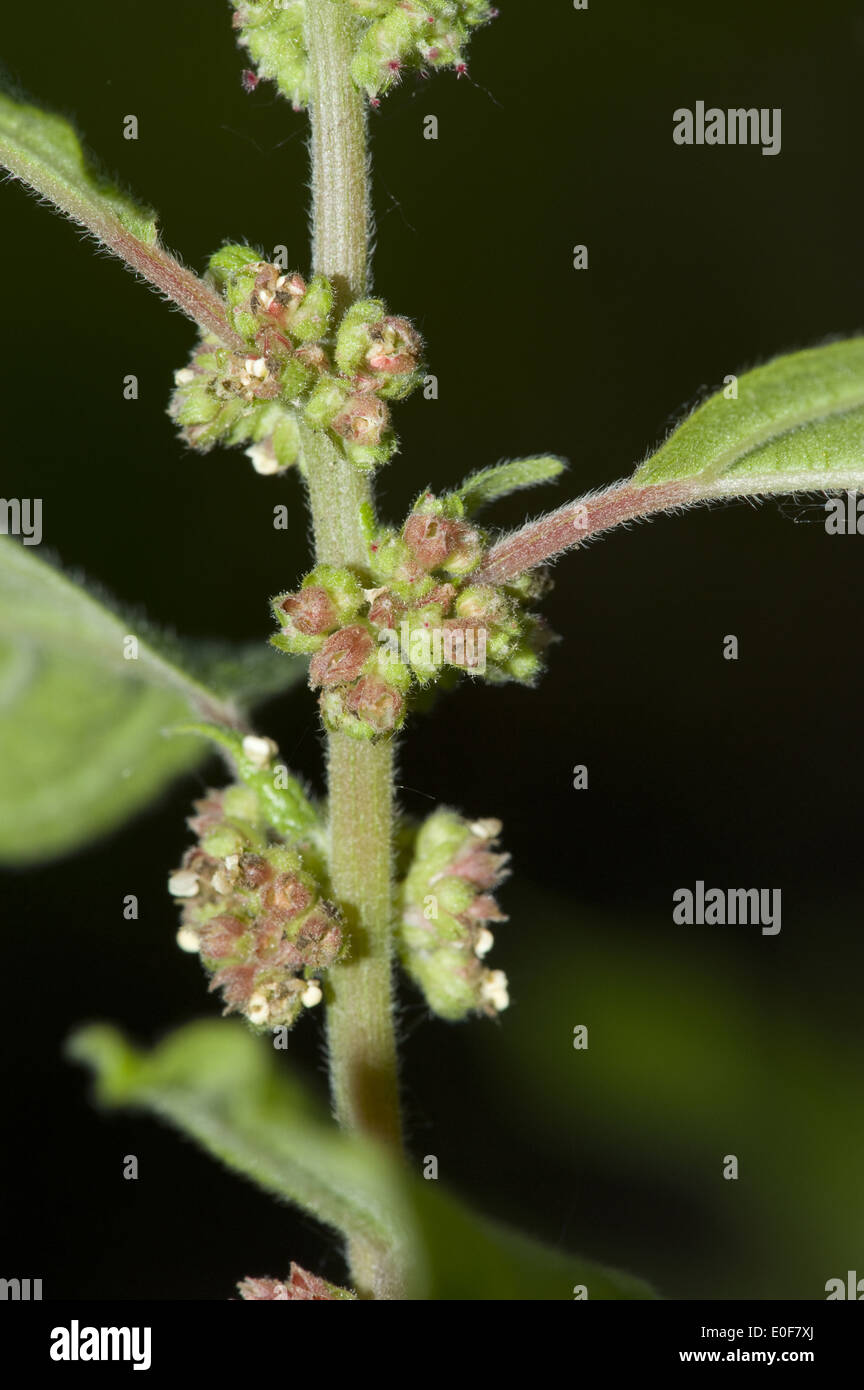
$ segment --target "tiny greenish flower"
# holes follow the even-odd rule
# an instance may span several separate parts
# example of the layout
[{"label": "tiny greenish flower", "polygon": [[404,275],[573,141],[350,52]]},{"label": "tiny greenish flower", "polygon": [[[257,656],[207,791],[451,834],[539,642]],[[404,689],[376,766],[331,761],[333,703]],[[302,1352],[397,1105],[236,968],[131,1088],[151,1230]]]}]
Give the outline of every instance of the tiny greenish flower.
[{"label": "tiny greenish flower", "polygon": [[[198,839],[169,878],[169,890],[182,908],[178,944],[185,951],[198,954],[210,979],[210,989],[221,991],[227,1013],[240,1012],[255,1029],[292,1025],[303,1011],[321,1003],[320,974],[339,960],[344,946],[339,912],[324,896],[319,880],[306,868],[305,859],[315,859],[312,843],[291,842],[274,830],[260,799],[250,787],[240,784],[210,793],[195,804],[195,814],[188,823]],[[269,740],[244,739],[244,754],[260,772],[273,757]]]},{"label": "tiny greenish flower", "polygon": [[413,857],[400,889],[399,951],[402,965],[423,993],[432,1012],[453,1022],[478,1013],[492,1018],[509,1006],[506,975],[485,965],[485,958],[495,942],[489,924],[506,921],[492,893],[507,875],[508,856],[494,850],[501,830],[500,822],[490,819],[471,822],[445,808],[437,810],[417,829]]},{"label": "tiny greenish flower", "polygon": [[[346,0],[360,22],[350,70],[355,84],[367,93],[371,104],[377,107],[381,96],[401,81],[404,72],[411,71],[424,75],[434,69],[452,67],[460,77],[467,72],[465,50],[473,30],[493,19],[498,11],[484,0]],[[232,0],[235,12],[233,22],[239,43],[246,48],[258,74],[253,81],[244,80],[245,89],[252,92],[260,79],[272,80],[297,111],[309,104],[313,90],[305,30],[305,0]]]},{"label": "tiny greenish flower", "polygon": [[272,601],[273,611],[282,628],[278,645],[283,650],[301,653],[316,651],[323,645],[324,639],[359,613],[364,602],[364,593],[361,583],[350,570],[322,564],[315,567],[303,580],[299,592],[278,594]]},{"label": "tiny greenish flower", "polygon": [[421,361],[422,343],[416,330],[408,320],[389,315],[382,300],[369,299],[355,302],[344,315],[336,339],[335,358],[337,366],[346,377],[360,378],[369,382],[371,388],[386,399],[403,399],[422,381]]},{"label": "tiny greenish flower", "polygon": [[249,444],[246,454],[260,474],[280,473],[295,463],[303,467],[303,427],[325,431],[360,471],[368,472],[387,462],[398,448],[387,401],[404,398],[422,379],[419,336],[407,320],[388,315],[382,301],[362,300],[349,307],[334,331],[332,324],[333,289],[327,277],[316,275],[308,282],[297,272],[288,273],[262,259],[253,247],[227,244],[210,259],[208,275],[223,300],[230,326],[246,344],[245,350],[230,349],[211,333],[202,338],[189,364],[175,374],[175,392],[168,410],[187,444],[203,453],[218,445]]},{"label": "tiny greenish flower", "polygon": [[344,954],[341,916],[328,897],[325,831],[318,812],[299,783],[278,760],[278,748],[272,740],[251,734],[241,736],[218,726],[192,726],[187,730],[209,737],[232,757],[238,780],[195,803],[195,814],[188,823],[197,840],[169,877],[168,888],[182,910],[177,942],[182,950],[199,955],[213,989],[222,992],[226,1013],[240,1012],[255,1029],[292,1025],[303,1011],[313,1008],[323,1000],[320,976]]},{"label": "tiny greenish flower", "polygon": [[297,592],[278,595],[271,604],[281,631],[270,640],[282,652],[310,655],[310,686],[321,691],[320,708],[325,727],[361,740],[376,741],[396,733],[421,695],[433,687],[446,688],[457,672],[499,683],[510,680],[532,684],[542,671],[542,654],[553,638],[543,621],[527,607],[546,585],[542,579],[498,585],[475,582],[472,577],[484,559],[489,543],[487,535],[465,516],[466,506],[459,494],[437,497],[429,491],[422,493],[400,531],[370,523],[368,530],[368,566],[374,582],[368,588],[353,570],[319,566],[308,574]]},{"label": "tiny greenish flower", "polygon": [[235,0],[233,22],[239,43],[247,49],[259,77],[274,81],[280,90],[291,102],[295,110],[301,110],[308,104],[311,94],[311,77],[304,37],[305,0]]},{"label": "tiny greenish flower", "polygon": [[472,31],[495,17],[497,10],[482,0],[395,0],[388,4],[371,0],[349,0],[353,8],[371,21],[364,32],[352,65],[352,74],[357,85],[366,90],[372,105],[378,105],[380,97],[399,83],[405,71],[413,70],[424,74],[431,69],[452,67],[460,77],[467,71],[465,50]]}]

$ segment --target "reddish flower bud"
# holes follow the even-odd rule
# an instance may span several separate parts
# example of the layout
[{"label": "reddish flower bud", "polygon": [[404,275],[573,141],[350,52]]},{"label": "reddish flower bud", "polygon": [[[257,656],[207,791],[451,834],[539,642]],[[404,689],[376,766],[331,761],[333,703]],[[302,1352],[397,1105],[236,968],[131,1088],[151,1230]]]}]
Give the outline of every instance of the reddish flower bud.
[{"label": "reddish flower bud", "polygon": [[296,273],[278,275],[275,286],[277,299],[283,306],[289,306],[300,301],[306,294],[307,288],[306,282],[300,274]]},{"label": "reddish flower bud", "polygon": [[295,943],[285,936],[285,922],[284,915],[277,912],[271,912],[259,917],[255,922],[252,934],[253,943],[248,953],[249,963],[254,963],[261,968],[277,965],[298,969],[305,963]]},{"label": "reddish flower bud", "polygon": [[335,605],[325,589],[315,584],[301,589],[299,593],[287,595],[282,601],[280,606],[290,619],[296,629],[305,635],[322,635],[332,631],[338,621],[338,613]]},{"label": "reddish flower bud", "polygon": [[404,605],[387,589],[382,589],[371,602],[368,613],[369,621],[377,627],[396,631],[399,622],[406,610]]},{"label": "reddish flower bud", "polygon": [[224,816],[223,797],[221,791],[209,791],[205,797],[193,803],[196,815],[187,819],[187,825],[198,838],[202,838],[210,830],[220,824]]},{"label": "reddish flower bud", "polygon": [[367,445],[379,444],[390,420],[387,404],[373,394],[361,392],[348,398],[344,406],[331,422],[331,428],[342,437],[354,444]]},{"label": "reddish flower bud", "polygon": [[253,965],[239,965],[225,967],[214,974],[209,986],[209,992],[221,988],[226,1006],[224,1011],[226,1014],[244,1009],[253,993],[256,969]]},{"label": "reddish flower bud", "polygon": [[495,899],[489,894],[479,894],[465,912],[465,916],[472,920],[484,923],[489,921],[502,922],[509,920],[506,914],[502,912]]},{"label": "reddish flower bud", "polygon": [[310,941],[322,941],[332,929],[335,923],[335,918],[328,904],[322,903],[314,911],[310,913],[302,924],[299,935],[297,940]]},{"label": "reddish flower bud", "polygon": [[509,854],[495,854],[488,849],[491,839],[472,842],[452,863],[449,872],[469,882],[482,889],[491,889],[497,887],[508,875]]},{"label": "reddish flower bud", "polygon": [[243,886],[250,889],[259,889],[272,877],[273,872],[272,868],[262,856],[250,853],[246,853],[241,856],[239,867]]},{"label": "reddish flower bud", "polygon": [[463,633],[464,637],[450,641],[447,649],[447,660],[449,664],[465,670],[472,670],[478,667],[484,669],[486,656],[486,644],[488,635],[486,627],[477,628],[472,620],[462,619],[447,619],[442,624],[442,632]]},{"label": "reddish flower bud", "polygon": [[332,634],[310,661],[309,681],[312,687],[330,686],[353,681],[359,676],[362,667],[374,650],[375,644],[371,633],[362,625],[354,624]]},{"label": "reddish flower bud", "polygon": [[203,957],[216,960],[232,956],[237,952],[238,943],[247,928],[238,919],[228,915],[212,918],[200,931],[200,952]]},{"label": "reddish flower bud", "polygon": [[311,343],[298,348],[295,354],[296,358],[306,367],[317,374],[325,374],[331,370],[330,360],[325,350],[318,343]]},{"label": "reddish flower bud", "polygon": [[313,892],[295,876],[291,874],[280,874],[266,897],[267,906],[278,912],[283,919],[291,919],[308,910],[313,901]]},{"label": "reddish flower bud", "polygon": [[342,931],[333,914],[333,910],[326,904],[321,904],[304,921],[297,939],[297,945],[307,966],[313,969],[325,969],[333,963],[342,948]]},{"label": "reddish flower bud", "polygon": [[249,1301],[287,1301],[289,1297],[286,1283],[269,1278],[258,1278],[248,1277],[236,1285],[242,1300]]},{"label": "reddish flower bud", "polygon": [[236,1286],[243,1301],[341,1301],[355,1298],[349,1291],[329,1283],[292,1262],[288,1279],[282,1282],[269,1277],[247,1277]]},{"label": "reddish flower bud", "polygon": [[452,572],[466,573],[479,562],[482,550],[481,534],[470,524],[429,511],[411,513],[403,529],[403,540],[422,568],[428,571],[444,567]]},{"label": "reddish flower bud", "polygon": [[258,265],[251,296],[250,307],[253,313],[267,312],[275,297],[276,283],[280,274],[278,267],[273,264],[261,261]]},{"label": "reddish flower bud", "polygon": [[441,567],[458,541],[460,525],[457,521],[430,514],[412,514],[406,523],[403,532],[404,541],[424,570],[430,570]]},{"label": "reddish flower bud", "polygon": [[450,606],[456,595],[456,589],[454,585],[447,583],[439,585],[421,599],[422,606],[426,606],[431,604],[440,605],[445,612]]},{"label": "reddish flower bud", "polygon": [[506,600],[493,586],[469,585],[459,596],[456,603],[456,613],[459,618],[487,624],[497,624],[506,619],[508,612]]},{"label": "reddish flower bud", "polygon": [[364,676],[346,696],[345,704],[350,711],[379,732],[388,732],[399,726],[404,709],[405,703],[403,695],[396,689],[377,676]]},{"label": "reddish flower bud", "polygon": [[410,322],[403,318],[387,316],[369,329],[370,346],[365,359],[374,371],[390,374],[404,374],[414,371],[418,364],[422,348],[420,337]]}]

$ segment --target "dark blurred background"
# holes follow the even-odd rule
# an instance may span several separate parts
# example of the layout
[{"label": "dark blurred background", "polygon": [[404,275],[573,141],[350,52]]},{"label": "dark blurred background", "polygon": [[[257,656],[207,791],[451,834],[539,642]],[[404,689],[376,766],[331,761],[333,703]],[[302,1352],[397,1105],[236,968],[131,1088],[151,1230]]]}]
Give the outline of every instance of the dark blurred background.
[{"label": "dark blurred background", "polygon": [[[399,752],[403,807],[422,815],[439,799],[475,815],[499,815],[516,867],[493,960],[510,975],[513,1006],[498,1025],[427,1023],[417,996],[403,992],[404,1078],[412,1155],[437,1154],[442,1178],[484,1207],[560,1244],[650,1278],[671,1298],[823,1298],[826,1279],[864,1268],[860,820],[864,538],[827,536],[822,504],[814,499],[703,510],[620,533],[561,563],[545,610],[563,638],[538,689],[467,687],[412,724]],[[500,525],[626,474],[693,400],[748,364],[864,326],[861,151],[864,18],[854,0],[599,5],[575,12],[567,0],[502,1],[500,18],[472,42],[469,80],[411,78],[371,116],[377,215],[376,290],[421,324],[441,396],[398,408],[404,452],[381,477],[381,504],[395,520],[425,483],[442,487],[504,457],[552,450],[573,463],[563,487],[498,504],[489,519]],[[84,1075],[61,1058],[62,1041],[76,1022],[111,1018],[145,1042],[193,1016],[218,1013],[195,960],[179,955],[165,879],[189,838],[183,822],[191,799],[221,771],[214,762],[117,834],[73,858],[5,877],[3,1271],[44,1278],[46,1297],[226,1298],[244,1273],[284,1273],[290,1259],[339,1277],[341,1262],[331,1238],[147,1119],[97,1113]],[[241,454],[184,452],[164,411],[173,376],[194,343],[193,327],[16,187],[2,188],[5,335],[2,494],[44,498],[46,548],[184,635],[266,641],[269,596],[307,568],[307,523],[298,479],[259,479]],[[165,239],[199,272],[223,238],[289,248],[291,265],[307,268],[306,122],[266,85],[246,96],[227,5],[94,0],[83,10],[50,0],[6,15],[1,55],[14,81],[75,120],[107,164],[159,209]],[[710,885],[782,887],[783,931],[672,924],[671,892],[699,878]],[[672,111],[705,104],[782,108],[782,152],[673,145]],[[258,721],[294,767],[320,785],[321,744],[312,697],[302,688],[262,709]],[[320,1018],[294,1033],[291,1051],[323,1086]],[[140,1180],[122,1180],[122,1156],[139,1155]],[[272,529],[273,505],[289,505],[290,531]],[[139,895],[140,921],[123,921],[125,894]],[[574,1025],[589,1026],[589,1051],[572,1050]],[[571,268],[575,243],[588,244],[589,270]],[[588,765],[589,790],[572,790],[574,764]],[[739,636],[740,660],[723,660],[724,635]],[[139,376],[139,401],[122,399],[125,374]],[[723,1181],[723,1155],[735,1153],[741,1177]],[[425,115],[438,116],[438,142],[423,139]],[[123,140],[125,115],[138,116],[138,141]]]}]

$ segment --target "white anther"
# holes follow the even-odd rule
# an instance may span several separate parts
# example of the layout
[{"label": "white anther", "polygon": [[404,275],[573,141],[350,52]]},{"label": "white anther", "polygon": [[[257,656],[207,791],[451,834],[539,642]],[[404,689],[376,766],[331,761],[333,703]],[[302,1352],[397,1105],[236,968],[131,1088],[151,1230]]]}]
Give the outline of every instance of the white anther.
[{"label": "white anther", "polygon": [[262,289],[258,291],[258,300],[266,312],[275,299],[275,295],[271,291],[262,288]]},{"label": "white anther", "polygon": [[197,874],[190,870],[184,869],[172,873],[168,881],[168,891],[174,897],[188,898],[196,896],[199,891],[199,882]]},{"label": "white anther", "polygon": [[270,739],[251,735],[247,735],[242,742],[243,753],[256,769],[260,770],[267,766],[278,751],[278,746]]},{"label": "white anther", "polygon": [[177,386],[185,386],[191,384],[196,379],[196,372],[189,368],[184,368],[175,371],[174,376],[174,381]]},{"label": "white anther", "polygon": [[264,443],[252,445],[245,452],[252,462],[254,470],[260,475],[271,475],[279,472],[281,466],[268,441]]},{"label": "white anther", "polygon": [[480,993],[480,999],[483,1004],[488,1004],[497,1012],[502,1012],[509,1006],[508,981],[505,973],[499,970],[489,972],[481,984]]},{"label": "white anther", "polygon": [[314,1007],[322,1001],[323,994],[317,982],[311,981],[301,996],[301,1002],[305,1008],[310,1008]]},{"label": "white anther", "polygon": [[487,928],[482,928],[479,933],[474,948],[474,952],[477,957],[482,958],[486,956],[492,948],[494,944],[494,934]]},{"label": "white anther", "polygon": [[263,357],[249,357],[245,359],[244,366],[247,375],[262,380],[268,375],[268,371],[266,361]]},{"label": "white anther", "polygon": [[497,838],[502,829],[502,825],[499,820],[492,818],[487,818],[475,821],[470,826],[470,830],[473,835],[484,840],[491,840]]},{"label": "white anther", "polygon": [[246,1010],[246,1016],[250,1022],[256,1025],[261,1025],[267,1021],[270,1011],[268,1001],[262,993],[256,992],[250,998]]},{"label": "white anther", "polygon": [[211,881],[212,888],[219,894],[224,895],[230,892],[233,886],[232,878],[223,868],[219,868],[213,873]]},{"label": "white anther", "polygon": [[200,947],[200,943],[198,935],[193,929],[183,926],[177,933],[176,940],[178,947],[183,951],[191,954],[198,953]]}]

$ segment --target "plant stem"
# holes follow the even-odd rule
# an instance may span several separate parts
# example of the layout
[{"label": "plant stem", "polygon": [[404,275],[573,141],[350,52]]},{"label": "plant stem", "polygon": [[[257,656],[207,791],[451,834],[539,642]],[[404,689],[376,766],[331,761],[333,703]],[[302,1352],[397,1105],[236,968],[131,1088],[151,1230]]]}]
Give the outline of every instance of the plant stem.
[{"label": "plant stem", "polygon": [[625,482],[567,504],[503,537],[494,544],[474,577],[478,583],[500,584],[549,561],[569,549],[577,548],[590,538],[621,524],[707,499],[693,483],[686,481],[638,486]]},{"label": "plant stem", "polygon": [[369,190],[365,100],[350,78],[350,64],[358,38],[359,22],[343,0],[307,0],[306,37],[312,73],[313,99],[311,107],[313,195],[313,254],[315,269],[334,281],[339,309],[366,292],[369,255]]},{"label": "plant stem", "polygon": [[394,1147],[400,1142],[395,1045],[392,1015],[391,951],[391,892],[392,756],[389,743],[371,747],[338,734],[330,739],[329,753],[330,821],[334,890],[348,921],[351,955],[347,963],[331,970],[328,1010],[328,1033],[332,1089],[337,1116],[343,1125],[369,1132]]},{"label": "plant stem", "polygon": [[[350,958],[329,973],[327,1020],[331,1087],[336,1117],[344,1127],[361,1131],[397,1150],[400,1145],[397,1064],[392,1001],[392,748],[388,742],[374,745],[331,732],[328,739],[328,767],[332,888],[346,920]],[[357,21],[344,0],[306,0],[306,37],[313,79],[313,100],[311,105],[314,268],[335,283],[338,310],[366,292],[369,251],[369,207],[365,101],[351,80],[349,68],[357,33]],[[369,482],[324,434],[309,432],[304,445],[318,562],[367,569],[366,544],[360,522],[360,507],[371,500]],[[379,1298],[400,1298],[406,1282],[395,1255],[353,1243],[348,1255],[359,1292]]]}]

